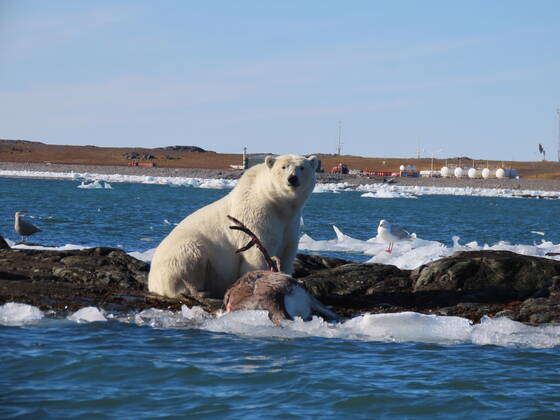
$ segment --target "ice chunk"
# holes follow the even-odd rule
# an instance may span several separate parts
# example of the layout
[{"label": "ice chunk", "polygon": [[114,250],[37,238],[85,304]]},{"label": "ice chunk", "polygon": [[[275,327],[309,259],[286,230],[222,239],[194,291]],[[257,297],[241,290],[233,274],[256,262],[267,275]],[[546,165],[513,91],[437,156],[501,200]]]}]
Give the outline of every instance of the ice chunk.
[{"label": "ice chunk", "polygon": [[503,346],[544,348],[560,346],[560,326],[546,325],[535,327],[526,325],[503,318],[492,319],[484,318],[481,324],[474,325],[469,319],[451,316],[426,315],[413,312],[406,312],[386,314],[373,314],[367,313],[339,323],[329,323],[317,317],[305,323],[301,318],[283,321],[281,326],[274,325],[265,311],[239,311],[215,316],[198,307],[189,308],[184,305],[180,312],[176,312],[157,309],[148,309],[126,321],[140,325],[161,328],[195,328],[207,331],[234,334],[246,337],[262,338],[279,337],[287,338],[310,337],[320,337],[332,339],[342,339],[389,342],[416,342],[446,344],[470,343],[483,345],[488,344]]},{"label": "ice chunk", "polygon": [[0,306],[0,324],[10,326],[20,326],[35,322],[43,318],[44,316],[43,312],[38,308],[31,305],[21,303],[9,302]]},{"label": "ice chunk", "polygon": [[107,320],[104,314],[101,310],[96,307],[86,307],[77,311],[73,314],[67,317],[69,320],[74,321],[79,323],[90,322],[99,322],[99,321],[103,322]]},{"label": "ice chunk", "polygon": [[549,241],[543,241],[539,244],[528,245],[522,244],[511,244],[507,242],[501,241],[491,245],[486,244],[480,245],[475,241],[464,245],[459,244],[460,237],[452,236],[453,246],[448,246],[437,241],[428,241],[417,237],[410,241],[404,241],[395,243],[392,254],[384,252],[386,245],[381,239],[375,236],[367,240],[353,238],[345,234],[338,227],[332,226],[335,231],[336,239],[326,240],[315,240],[305,233],[299,240],[299,250],[307,251],[351,252],[374,256],[366,263],[377,263],[394,265],[401,269],[413,269],[432,261],[452,255],[455,251],[496,250],[505,250],[524,255],[543,257],[553,259],[560,260],[560,256],[551,254],[560,253],[560,244],[554,244]]}]

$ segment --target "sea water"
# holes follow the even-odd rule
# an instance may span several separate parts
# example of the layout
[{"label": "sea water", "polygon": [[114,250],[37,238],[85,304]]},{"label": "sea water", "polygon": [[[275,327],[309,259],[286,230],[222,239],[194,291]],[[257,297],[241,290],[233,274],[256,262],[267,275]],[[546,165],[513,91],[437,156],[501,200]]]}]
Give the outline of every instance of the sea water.
[{"label": "sea water", "polygon": [[[0,380],[0,417],[57,418],[67,416],[145,418],[159,417],[260,418],[333,418],[348,415],[365,418],[538,418],[557,418],[560,413],[560,326],[550,325],[531,327],[505,319],[486,319],[475,325],[463,318],[430,316],[413,313],[378,315],[365,314],[335,325],[318,319],[287,321],[279,328],[261,311],[239,312],[216,318],[198,308],[185,307],[178,312],[151,309],[137,313],[107,313],[101,308],[85,308],[64,318],[27,305],[10,303],[0,306],[0,346],[2,357]],[[560,201],[553,200],[456,195],[439,195],[388,191],[382,187],[363,197],[366,192],[324,187],[312,195],[304,211],[300,250],[358,261],[376,261],[411,268],[461,249],[507,249],[530,255],[541,255],[560,249]],[[13,243],[18,240],[13,228],[13,213],[22,210],[30,221],[44,230],[30,240],[63,249],[97,246],[117,247],[148,261],[155,246],[186,215],[228,193],[227,183],[210,181],[175,184],[112,182],[110,178],[90,188],[90,181],[76,180],[0,178],[0,234]],[[414,241],[396,244],[393,254],[384,253],[386,245],[375,236],[380,218],[399,223],[418,236]]]}]

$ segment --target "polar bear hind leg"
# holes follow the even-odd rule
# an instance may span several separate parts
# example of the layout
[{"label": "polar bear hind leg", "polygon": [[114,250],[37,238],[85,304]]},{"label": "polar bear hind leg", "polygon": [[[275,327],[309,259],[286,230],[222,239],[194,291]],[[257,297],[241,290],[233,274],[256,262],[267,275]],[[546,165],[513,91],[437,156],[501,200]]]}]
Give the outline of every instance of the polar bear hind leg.
[{"label": "polar bear hind leg", "polygon": [[154,255],[150,272],[148,285],[150,292],[169,297],[175,297],[183,293],[187,294],[194,297],[204,297],[212,292],[206,290],[206,284],[207,279],[209,262],[207,259],[207,253],[200,243],[192,242],[186,242],[169,254],[165,248]]}]

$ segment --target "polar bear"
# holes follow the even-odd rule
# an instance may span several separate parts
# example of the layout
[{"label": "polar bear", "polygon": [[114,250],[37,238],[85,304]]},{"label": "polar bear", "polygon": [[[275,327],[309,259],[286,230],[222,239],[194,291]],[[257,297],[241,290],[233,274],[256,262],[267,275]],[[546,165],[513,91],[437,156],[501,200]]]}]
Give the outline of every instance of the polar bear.
[{"label": "polar bear", "polygon": [[276,157],[267,156],[265,162],[248,169],[242,176],[233,190],[223,198],[200,209],[185,218],[157,247],[152,260],[148,283],[149,291],[163,296],[174,297],[184,292],[194,297],[204,297],[223,298],[225,292],[239,277],[248,272],[268,268],[263,256],[255,247],[241,254],[236,254],[236,250],[244,246],[249,240],[244,233],[229,229],[232,224],[226,216],[231,215],[246,225],[261,241],[270,254],[278,257],[283,270],[287,275],[291,273],[298,245],[302,207],[315,187],[315,173],[319,163],[315,155],[307,158],[297,155],[284,155]]}]

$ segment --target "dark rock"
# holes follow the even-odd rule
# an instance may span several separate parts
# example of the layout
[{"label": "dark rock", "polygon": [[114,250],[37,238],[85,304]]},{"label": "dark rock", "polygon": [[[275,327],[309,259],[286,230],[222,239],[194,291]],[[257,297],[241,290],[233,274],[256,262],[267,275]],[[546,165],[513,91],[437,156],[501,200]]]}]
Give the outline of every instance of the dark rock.
[{"label": "dark rock", "polygon": [[[478,322],[483,316],[506,316],[511,319],[532,324],[560,322],[560,262],[501,251],[459,252],[411,271],[388,265],[354,263],[343,260],[299,253],[294,264],[294,274],[306,289],[341,316],[352,316],[363,312],[380,313],[407,311],[464,317]],[[11,301],[31,304],[44,310],[49,309],[57,311],[76,310],[85,306],[96,306],[115,311],[136,311],[151,307],[178,310],[182,304],[202,306],[205,310],[214,311],[221,307],[221,300],[197,300],[190,298],[168,299],[150,294],[147,289],[148,264],[131,257],[121,250],[109,248],[94,248],[78,251],[49,251],[0,249],[0,304]]]},{"label": "dark rock", "polygon": [[179,309],[183,303],[202,306],[211,310],[217,308],[208,302],[199,302],[189,298],[175,299],[168,299],[150,294],[147,290],[147,278],[149,271],[149,265],[130,256],[121,250],[109,248],[93,248],[84,250],[66,251],[11,250],[0,250],[0,304],[11,301],[31,304],[42,309],[63,310],[75,310],[85,306],[100,306],[110,310],[141,310],[149,307]]},{"label": "dark rock", "polygon": [[326,269],[334,268],[342,265],[351,263],[351,261],[344,260],[336,258],[325,257],[317,255],[303,254],[298,254],[294,262],[293,271],[292,275],[296,278],[302,278],[307,276],[314,272]]},{"label": "dark rock", "polygon": [[461,251],[450,256],[421,267],[414,271],[414,292],[427,291],[459,291],[468,292],[479,295],[481,299],[515,300],[527,298],[537,291],[550,286],[552,277],[560,274],[560,262],[548,259],[521,255],[506,251],[473,251],[469,252]]},{"label": "dark rock", "polygon": [[1,235],[0,237],[0,249],[10,249],[10,247]]}]

